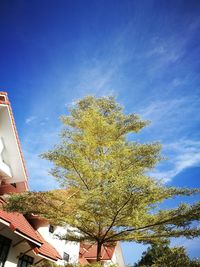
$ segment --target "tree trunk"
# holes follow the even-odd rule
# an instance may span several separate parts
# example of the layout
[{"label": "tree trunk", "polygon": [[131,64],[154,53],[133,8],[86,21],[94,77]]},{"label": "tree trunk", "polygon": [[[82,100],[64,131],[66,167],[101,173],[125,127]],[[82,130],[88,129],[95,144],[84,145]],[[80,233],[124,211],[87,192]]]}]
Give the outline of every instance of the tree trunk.
[{"label": "tree trunk", "polygon": [[96,257],[97,262],[100,262],[101,258],[101,251],[102,243],[101,242],[97,242],[97,259]]}]

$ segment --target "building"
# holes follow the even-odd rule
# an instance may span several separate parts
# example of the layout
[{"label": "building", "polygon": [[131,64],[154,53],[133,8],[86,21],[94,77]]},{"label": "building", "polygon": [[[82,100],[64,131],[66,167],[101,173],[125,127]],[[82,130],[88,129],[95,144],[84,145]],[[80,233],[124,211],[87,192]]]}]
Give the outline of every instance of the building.
[{"label": "building", "polygon": [[[109,245],[103,245],[101,251],[101,262],[102,262],[104,266],[108,266],[111,264],[115,264],[121,267],[125,266],[121,248],[119,242],[116,243],[116,244],[108,246]],[[85,264],[89,264],[95,262],[96,260],[97,245],[93,244],[85,243],[81,243],[80,246],[79,259],[79,263],[83,265]]]},{"label": "building", "polygon": [[[25,218],[22,214],[15,212],[9,213],[3,210],[3,206],[6,202],[6,196],[11,193],[18,193],[28,191],[28,177],[24,160],[11,107],[6,92],[0,92],[0,266],[9,267],[21,267],[28,266],[32,264],[36,265],[40,262],[45,259],[55,262],[60,265],[67,263],[79,263],[84,264],[94,262],[95,247],[64,240],[61,240],[55,236],[66,234],[67,228],[50,226],[48,221],[35,215]],[[118,263],[119,267],[123,267],[124,265],[122,254],[119,244],[111,248],[104,247],[102,251],[102,261],[108,263]]]}]

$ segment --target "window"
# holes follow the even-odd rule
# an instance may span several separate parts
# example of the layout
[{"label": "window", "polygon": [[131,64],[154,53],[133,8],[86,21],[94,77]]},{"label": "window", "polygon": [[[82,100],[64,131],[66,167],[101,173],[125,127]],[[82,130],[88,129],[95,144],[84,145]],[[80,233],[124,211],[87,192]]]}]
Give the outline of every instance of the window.
[{"label": "window", "polygon": [[49,231],[50,233],[54,233],[54,229],[55,230],[53,225],[49,225]]},{"label": "window", "polygon": [[63,260],[67,262],[69,262],[69,253],[68,255],[65,251],[63,255]]},{"label": "window", "polygon": [[11,240],[1,235],[0,236],[0,267],[3,267],[7,257],[9,250],[11,242]]},{"label": "window", "polygon": [[19,258],[18,264],[17,267],[26,267],[33,264],[34,258],[27,255],[23,255],[23,253]]}]

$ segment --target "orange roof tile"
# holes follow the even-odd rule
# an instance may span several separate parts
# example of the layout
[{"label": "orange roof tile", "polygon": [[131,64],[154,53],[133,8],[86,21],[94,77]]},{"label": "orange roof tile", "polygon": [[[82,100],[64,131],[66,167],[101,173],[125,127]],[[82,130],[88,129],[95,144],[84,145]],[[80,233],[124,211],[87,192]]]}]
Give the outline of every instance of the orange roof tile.
[{"label": "orange roof tile", "polygon": [[[97,245],[95,244],[81,243],[80,250],[80,254],[82,258],[91,259],[96,259],[97,251]],[[113,246],[103,245],[101,251],[101,260],[111,260],[115,249],[115,248],[114,244]]]},{"label": "orange roof tile", "polygon": [[84,256],[80,256],[79,258],[79,262],[82,266],[83,265],[89,264],[89,262]]},{"label": "orange roof tile", "polygon": [[43,242],[39,235],[33,228],[22,214],[15,212],[8,212],[1,210],[0,211],[0,218],[4,221],[8,223],[10,228],[18,234],[20,235],[20,234],[24,236],[24,238],[25,238],[32,241],[34,243],[38,245],[41,245]]},{"label": "orange roof tile", "polygon": [[59,259],[63,259],[62,258],[55,248],[49,243],[43,239],[44,241],[44,242],[41,247],[34,248],[34,252],[39,255],[44,256],[53,260],[56,261]]},{"label": "orange roof tile", "polygon": [[17,234],[22,236],[29,241],[30,241],[38,246],[34,248],[33,247],[34,252],[42,257],[45,257],[52,260],[57,261],[58,259],[62,259],[61,257],[55,248],[50,244],[46,241],[44,239],[30,224],[22,214],[15,212],[8,212],[1,210],[0,211],[0,219],[7,223],[11,230],[12,230]]}]

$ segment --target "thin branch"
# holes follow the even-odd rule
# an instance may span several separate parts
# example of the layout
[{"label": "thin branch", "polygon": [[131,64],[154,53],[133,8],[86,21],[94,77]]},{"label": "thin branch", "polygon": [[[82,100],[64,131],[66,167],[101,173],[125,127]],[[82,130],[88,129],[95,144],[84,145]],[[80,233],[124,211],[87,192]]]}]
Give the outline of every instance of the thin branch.
[{"label": "thin branch", "polygon": [[117,218],[117,217],[121,211],[128,203],[131,199],[132,195],[133,194],[131,194],[127,201],[123,204],[121,208],[119,209],[118,210],[115,215],[111,224],[108,228],[103,237],[103,239],[104,239],[113,226]]},{"label": "thin branch", "polygon": [[80,231],[95,239],[96,241],[96,237],[90,233],[85,230],[84,231],[81,227],[77,227]]},{"label": "thin branch", "polygon": [[80,174],[76,167],[74,163],[71,159],[66,156],[66,157],[71,163],[75,171],[83,183],[87,189],[88,191],[89,189],[89,187],[88,186],[81,175]]},{"label": "thin branch", "polygon": [[105,239],[105,241],[107,241],[113,238],[114,237],[120,236],[120,235],[131,232],[140,230],[144,230],[152,227],[161,225],[166,223],[170,223],[172,221],[177,218],[177,219],[179,218],[183,218],[187,215],[178,215],[174,217],[169,219],[154,223],[154,224],[147,225],[142,227],[137,228],[133,228],[122,231],[111,236]]}]

